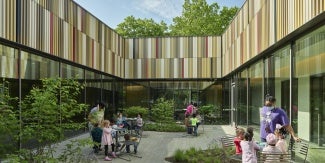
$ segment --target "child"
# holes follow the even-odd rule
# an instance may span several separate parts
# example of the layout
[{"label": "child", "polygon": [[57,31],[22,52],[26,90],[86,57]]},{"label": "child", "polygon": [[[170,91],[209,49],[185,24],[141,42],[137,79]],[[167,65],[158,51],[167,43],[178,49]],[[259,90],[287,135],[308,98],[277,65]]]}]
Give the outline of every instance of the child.
[{"label": "child", "polygon": [[108,146],[111,145],[112,151],[112,157],[115,158],[116,156],[114,150],[115,145],[114,145],[111,133],[112,133],[112,128],[110,126],[110,121],[108,120],[104,120],[103,124],[104,128],[103,127],[102,141],[102,145],[104,145],[105,151],[105,159],[103,160],[107,161],[111,161],[112,159],[108,157]]},{"label": "child", "polygon": [[190,122],[189,115],[186,115],[185,118],[184,123],[187,129],[187,133],[190,134],[192,134],[192,128]]},{"label": "child", "polygon": [[94,141],[94,147],[93,147],[95,151],[93,152],[98,153],[100,149],[101,140],[102,136],[102,132],[103,132],[101,128],[100,128],[98,123],[96,123],[95,122],[94,127],[91,131],[92,140]]},{"label": "child", "polygon": [[198,118],[196,118],[196,114],[191,115],[194,117],[190,118],[191,124],[191,125],[194,130],[193,129],[194,136],[197,136],[197,128]]},{"label": "child", "polygon": [[254,129],[252,127],[248,127],[246,131],[247,131],[247,134],[248,132],[251,136],[253,141],[254,132],[253,134]]},{"label": "child", "polygon": [[134,147],[134,151],[135,155],[137,152],[138,138],[136,137],[132,137],[128,134],[125,134],[124,136],[126,147],[126,152],[129,153],[130,153],[130,145],[133,145]]},{"label": "child", "polygon": [[255,163],[257,162],[256,151],[256,150],[260,150],[259,146],[253,141],[252,140],[252,135],[250,133],[246,132],[244,135],[244,139],[240,142],[240,144],[242,151],[242,162],[245,163]]},{"label": "child", "polygon": [[234,142],[236,150],[236,158],[241,158],[242,156],[242,149],[240,143],[242,139],[243,141],[245,131],[244,130],[243,128],[237,128],[236,131],[236,137],[234,138]]},{"label": "child", "polygon": [[138,135],[140,135],[139,130],[142,128],[143,124],[143,120],[141,114],[142,113],[138,113],[137,120],[136,121],[135,130]]},{"label": "child", "polygon": [[[274,153],[281,154],[282,152],[275,146],[277,142],[277,140],[276,136],[272,133],[271,133],[266,136],[267,145],[268,143],[267,147],[264,148],[262,153],[267,153],[265,154],[269,153],[271,154]],[[266,160],[268,160],[277,161],[277,160],[278,159],[279,159],[278,162],[279,160],[280,162],[280,154],[279,156],[273,156],[275,157],[279,157],[279,158],[270,158],[266,158]]]},{"label": "child", "polygon": [[288,147],[286,143],[286,139],[285,141],[284,136],[280,131],[280,128],[276,128],[275,133],[274,133],[278,140],[275,146],[284,154],[288,153],[287,152]]}]

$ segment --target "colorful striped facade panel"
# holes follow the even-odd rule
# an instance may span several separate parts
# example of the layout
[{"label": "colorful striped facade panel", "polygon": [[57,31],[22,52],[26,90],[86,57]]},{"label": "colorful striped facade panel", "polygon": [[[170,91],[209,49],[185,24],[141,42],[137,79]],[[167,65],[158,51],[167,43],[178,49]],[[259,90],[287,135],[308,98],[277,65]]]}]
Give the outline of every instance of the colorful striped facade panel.
[{"label": "colorful striped facade panel", "polygon": [[[224,76],[231,72],[247,61],[256,56],[287,35],[319,14],[325,11],[325,2],[322,0],[311,0],[313,2],[301,0],[290,1],[276,0],[247,0],[242,8],[222,36],[223,62],[224,67],[222,76]],[[233,62],[232,58],[238,58]]]},{"label": "colorful striped facade panel", "polygon": [[165,58],[200,58],[217,57],[221,57],[221,37],[217,36],[209,36],[207,37],[178,37],[156,38],[146,38],[130,39],[126,39],[125,58],[143,59],[150,58],[156,58],[156,59],[160,58],[164,59]]},{"label": "colorful striped facade panel", "polygon": [[0,1],[0,37],[5,38],[11,41],[16,41],[16,25],[17,27],[16,20],[16,9],[15,11],[16,5],[16,1]]},{"label": "colorful striped facade panel", "polygon": [[[124,39],[111,29],[85,10],[72,1],[60,0],[56,1],[44,0],[32,0],[28,1],[0,1],[0,7],[1,11],[0,20],[1,24],[5,24],[0,27],[0,37],[16,42],[52,55],[102,71],[121,77],[124,76],[124,65],[118,65],[123,62],[124,56],[122,53],[125,51],[124,46]],[[107,60],[105,60],[105,54],[109,55],[110,61],[115,63],[107,63],[112,67],[105,67]],[[112,53],[107,54],[108,50]]]},{"label": "colorful striped facade panel", "polygon": [[303,0],[287,1],[279,0],[275,0],[276,4],[276,25],[277,33],[276,37],[277,41],[281,39],[295,30],[316,16],[321,13],[325,11],[325,1],[323,0],[311,0],[307,1]]},{"label": "colorful striped facade panel", "polygon": [[178,59],[169,58],[165,59],[125,59],[125,78],[130,79],[164,79],[166,78],[171,79],[175,79],[210,78],[214,78],[221,77],[221,58],[182,58]]}]

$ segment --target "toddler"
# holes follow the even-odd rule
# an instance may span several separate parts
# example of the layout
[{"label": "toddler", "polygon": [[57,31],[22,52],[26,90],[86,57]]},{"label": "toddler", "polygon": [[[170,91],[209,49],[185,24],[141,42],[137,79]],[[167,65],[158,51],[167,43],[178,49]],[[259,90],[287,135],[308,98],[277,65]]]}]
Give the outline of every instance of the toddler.
[{"label": "toddler", "polygon": [[243,141],[245,131],[244,130],[243,128],[237,128],[236,131],[236,137],[234,138],[234,142],[236,150],[236,156],[237,158],[241,158],[242,153],[242,149],[240,143],[242,139]]},{"label": "toddler", "polygon": [[285,138],[284,140],[284,135],[281,133],[279,128],[278,127],[275,131],[275,136],[276,136],[278,140],[275,146],[284,154],[288,153],[287,152],[288,147]]},{"label": "toddler", "polygon": [[103,124],[104,128],[103,129],[102,140],[101,142],[103,146],[104,144],[105,152],[105,159],[103,160],[107,161],[111,161],[112,159],[108,157],[108,146],[111,145],[112,150],[112,154],[111,154],[114,159],[116,156],[114,150],[115,145],[114,145],[112,137],[112,134],[113,130],[110,125],[110,121],[108,120],[104,120]]},{"label": "toddler", "polygon": [[242,151],[242,162],[245,163],[257,163],[256,150],[258,150],[260,149],[254,141],[252,141],[252,135],[250,133],[246,132],[244,135],[244,139],[240,142],[240,144]]},{"label": "toddler", "polygon": [[[276,136],[272,133],[271,133],[266,136],[266,140],[268,145],[263,149],[263,153],[269,154],[267,153],[273,154],[271,153],[281,154],[282,152],[275,146],[277,142],[277,140]],[[279,158],[267,158],[271,156],[267,156],[266,160],[271,160],[276,161],[278,159],[280,161],[280,154],[279,157]],[[278,157],[279,156],[272,156],[274,157]]]}]

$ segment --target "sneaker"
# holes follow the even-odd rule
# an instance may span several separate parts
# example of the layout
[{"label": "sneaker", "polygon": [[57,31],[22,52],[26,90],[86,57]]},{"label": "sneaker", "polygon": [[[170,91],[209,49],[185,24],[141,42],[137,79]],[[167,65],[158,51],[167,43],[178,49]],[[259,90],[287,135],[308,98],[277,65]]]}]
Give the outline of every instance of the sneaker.
[{"label": "sneaker", "polygon": [[107,156],[104,158],[104,161],[111,161],[112,159]]},{"label": "sneaker", "polygon": [[112,152],[111,154],[113,158],[116,158],[116,156],[115,152]]}]

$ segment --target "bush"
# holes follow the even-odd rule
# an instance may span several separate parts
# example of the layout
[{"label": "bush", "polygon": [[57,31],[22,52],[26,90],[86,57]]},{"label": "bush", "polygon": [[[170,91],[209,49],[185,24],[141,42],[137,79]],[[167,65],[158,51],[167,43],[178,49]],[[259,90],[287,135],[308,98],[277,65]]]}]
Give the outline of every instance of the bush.
[{"label": "bush", "polygon": [[148,119],[148,108],[144,108],[139,106],[131,106],[133,107],[126,108],[123,113],[128,117],[137,117],[138,113],[140,113],[141,114],[143,119]]},{"label": "bush", "polygon": [[178,148],[175,152],[174,157],[175,161],[182,162],[187,160],[185,153],[181,150],[179,149]]},{"label": "bush", "polygon": [[23,117],[20,122],[22,127],[17,138],[23,144],[27,144],[31,141],[35,141],[38,148],[30,149],[20,149],[16,159],[19,159],[19,162],[41,162],[46,159],[49,162],[55,162],[56,158],[54,158],[54,150],[57,143],[65,139],[64,132],[68,130],[77,130],[84,127],[84,123],[73,121],[73,117],[80,116],[87,107],[87,104],[82,104],[77,101],[81,92],[84,87],[84,85],[73,79],[68,79],[57,78],[53,79],[42,79],[42,86],[33,88],[25,98],[21,101],[21,111],[20,116]]},{"label": "bush", "polygon": [[186,130],[184,126],[181,126],[175,123],[165,123],[161,124],[155,123],[149,123],[144,126],[144,130],[148,131],[152,131],[167,132],[185,132]]},{"label": "bush", "polygon": [[152,111],[152,121],[163,123],[167,123],[174,122],[174,117],[173,119],[174,113],[174,101],[172,100],[167,100],[163,98],[160,98],[156,100],[157,101],[153,104]]},{"label": "bush", "polygon": [[210,149],[204,150],[199,149],[195,149],[193,146],[192,148],[185,150],[183,150],[177,149],[172,157],[166,158],[169,162],[191,162],[195,163],[208,162],[218,163],[222,162],[223,157],[223,153],[222,149],[218,147]]}]

